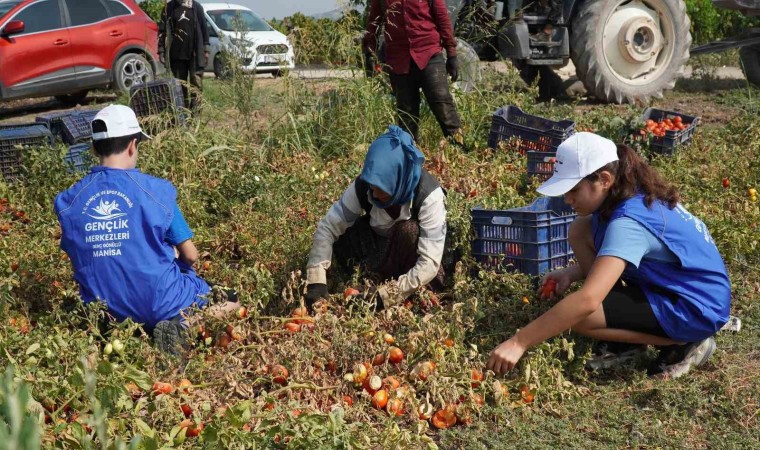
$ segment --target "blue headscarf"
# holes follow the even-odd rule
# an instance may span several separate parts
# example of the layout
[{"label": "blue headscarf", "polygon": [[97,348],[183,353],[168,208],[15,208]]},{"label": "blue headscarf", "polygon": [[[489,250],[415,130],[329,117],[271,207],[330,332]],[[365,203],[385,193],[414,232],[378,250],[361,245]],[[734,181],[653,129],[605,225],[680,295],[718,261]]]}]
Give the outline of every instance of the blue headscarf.
[{"label": "blue headscarf", "polygon": [[420,179],[422,168],[425,158],[421,151],[415,146],[411,135],[395,125],[390,125],[388,131],[376,139],[370,146],[359,179],[389,194],[392,198],[384,205],[371,195],[371,200],[374,206],[382,209],[395,205],[402,205],[408,203],[412,198]]}]

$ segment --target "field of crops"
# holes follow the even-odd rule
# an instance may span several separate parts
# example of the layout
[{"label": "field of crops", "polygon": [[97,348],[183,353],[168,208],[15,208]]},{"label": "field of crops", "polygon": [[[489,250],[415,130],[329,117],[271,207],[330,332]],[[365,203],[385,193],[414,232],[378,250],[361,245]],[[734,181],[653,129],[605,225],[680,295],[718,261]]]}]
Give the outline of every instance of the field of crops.
[{"label": "field of crops", "polygon": [[[743,319],[742,332],[718,334],[718,350],[706,366],[672,382],[647,379],[644,359],[627,368],[600,374],[584,369],[590,341],[568,332],[529,351],[514,371],[500,378],[484,369],[490,349],[552,305],[537,298],[530,276],[480,271],[470,255],[470,207],[506,208],[526,205],[536,198],[535,184],[525,184],[526,160],[509,144],[490,150],[486,145],[493,111],[508,104],[548,118],[574,120],[578,126],[617,140],[637,135],[644,106],[610,106],[583,100],[558,104],[535,104],[535,89],[524,89],[515,73],[488,72],[478,91],[456,94],[470,153],[440,141],[440,130],[424,108],[420,146],[427,158],[426,168],[446,186],[450,226],[456,229],[463,256],[457,265],[453,287],[441,296],[422,291],[406,304],[374,314],[366,305],[344,302],[343,289],[363,283],[363,273],[331,280],[333,296],[313,317],[293,316],[303,299],[303,270],[316,223],[359,171],[369,143],[394,120],[394,102],[384,80],[351,79],[309,82],[292,78],[274,80],[237,76],[228,81],[206,80],[203,110],[184,128],[165,127],[160,119],[145,122],[156,138],[140,146],[139,168],[172,181],[202,257],[197,270],[205,279],[237,289],[248,311],[221,322],[199,312],[203,329],[193,329],[192,349],[180,360],[164,359],[137,325],[128,322],[107,330],[97,328],[99,307],[81,307],[69,262],[59,246],[60,231],[52,206],[54,196],[83,175],[67,171],[62,160],[63,149],[35,151],[28,159],[24,181],[0,185],[0,319],[0,448],[347,448],[760,448],[760,301],[760,208],[748,191],[760,185],[760,137],[758,91],[745,87],[712,91],[678,89],[654,106],[703,117],[691,144],[668,157],[652,155],[651,163],[681,188],[685,206],[706,222],[729,268],[733,286],[732,314]],[[647,142],[632,141],[647,155]]]}]

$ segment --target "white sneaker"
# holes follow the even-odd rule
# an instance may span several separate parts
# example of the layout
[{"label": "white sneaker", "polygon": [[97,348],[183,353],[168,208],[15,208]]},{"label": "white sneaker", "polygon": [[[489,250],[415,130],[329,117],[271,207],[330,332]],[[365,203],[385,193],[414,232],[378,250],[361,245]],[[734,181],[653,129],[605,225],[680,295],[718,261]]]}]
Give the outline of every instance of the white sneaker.
[{"label": "white sneaker", "polygon": [[658,357],[650,368],[649,375],[665,379],[672,379],[677,378],[689,372],[692,367],[699,367],[706,363],[716,349],[716,344],[714,339],[711,337],[699,342],[663,347]]}]

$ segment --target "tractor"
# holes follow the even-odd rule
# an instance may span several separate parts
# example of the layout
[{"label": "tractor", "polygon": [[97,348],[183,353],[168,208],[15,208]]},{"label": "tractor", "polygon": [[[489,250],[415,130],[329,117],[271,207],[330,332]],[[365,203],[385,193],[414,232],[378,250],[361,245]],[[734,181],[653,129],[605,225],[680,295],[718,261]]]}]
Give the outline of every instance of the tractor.
[{"label": "tractor", "polygon": [[682,0],[565,0],[561,2],[561,13],[553,28],[549,39],[535,40],[531,37],[542,31],[548,22],[548,0],[447,0],[447,6],[454,23],[457,36],[468,43],[481,60],[510,59],[525,78],[534,76],[540,71],[543,77],[553,73],[550,68],[562,67],[572,60],[578,77],[584,84],[588,93],[601,101],[619,103],[640,101],[646,103],[651,97],[661,98],[665,91],[673,88],[689,57],[692,40],[686,6]]}]

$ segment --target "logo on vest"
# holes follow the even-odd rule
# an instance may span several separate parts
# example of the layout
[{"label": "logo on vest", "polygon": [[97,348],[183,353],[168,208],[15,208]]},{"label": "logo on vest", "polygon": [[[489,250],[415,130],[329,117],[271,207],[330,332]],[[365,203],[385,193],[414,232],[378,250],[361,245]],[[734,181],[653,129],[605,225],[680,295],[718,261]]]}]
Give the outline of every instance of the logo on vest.
[{"label": "logo on vest", "polygon": [[98,215],[88,214],[88,215],[93,218],[100,220],[112,220],[121,217],[126,216],[126,213],[120,212],[115,214],[115,211],[120,211],[119,205],[116,200],[110,201],[105,201],[102,197],[99,204],[91,209]]},{"label": "logo on vest", "polygon": [[121,256],[122,242],[130,239],[128,214],[122,208],[122,204],[131,209],[134,205],[131,200],[123,193],[111,190],[106,190],[93,195],[86,203],[82,213],[96,220],[84,222],[84,229],[88,234],[84,236],[85,243],[90,244],[93,257],[106,257]]}]

